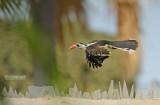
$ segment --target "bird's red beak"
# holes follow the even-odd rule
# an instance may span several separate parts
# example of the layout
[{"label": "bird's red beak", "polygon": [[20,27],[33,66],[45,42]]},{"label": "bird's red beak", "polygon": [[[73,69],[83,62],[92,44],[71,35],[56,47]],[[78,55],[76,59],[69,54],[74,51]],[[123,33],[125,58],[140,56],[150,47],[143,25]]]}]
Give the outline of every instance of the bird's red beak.
[{"label": "bird's red beak", "polygon": [[72,45],[71,48],[70,46],[68,50],[70,50],[78,47],[76,45]]}]

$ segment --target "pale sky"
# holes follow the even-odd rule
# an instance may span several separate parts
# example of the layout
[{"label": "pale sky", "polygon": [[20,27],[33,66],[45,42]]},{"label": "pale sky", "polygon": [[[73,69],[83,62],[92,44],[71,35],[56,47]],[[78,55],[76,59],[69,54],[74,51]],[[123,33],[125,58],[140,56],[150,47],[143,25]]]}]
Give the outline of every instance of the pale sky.
[{"label": "pale sky", "polygon": [[[151,88],[152,86],[152,82],[155,81],[159,82],[160,84],[160,67],[159,69],[160,63],[160,17],[160,0],[156,0],[153,2],[150,1],[146,2],[146,0],[140,0],[141,11],[140,13],[139,20],[141,28],[141,40],[143,45],[142,54],[141,71],[137,77],[136,82],[137,80],[137,86],[135,87],[142,88]],[[115,34],[117,33],[117,25],[116,14],[112,13],[106,2],[106,0],[87,0],[88,5],[91,5],[90,8],[87,13],[88,13],[88,18],[89,26],[90,30],[97,32],[102,32],[106,33]]]}]

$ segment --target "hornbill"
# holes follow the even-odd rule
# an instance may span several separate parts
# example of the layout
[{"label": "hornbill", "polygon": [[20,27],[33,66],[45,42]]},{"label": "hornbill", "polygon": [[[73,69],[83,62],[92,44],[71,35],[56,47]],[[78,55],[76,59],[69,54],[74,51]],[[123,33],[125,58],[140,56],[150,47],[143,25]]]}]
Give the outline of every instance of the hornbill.
[{"label": "hornbill", "polygon": [[95,40],[93,41],[88,44],[87,45],[80,42],[71,46],[68,50],[70,50],[76,48],[82,49],[85,50],[87,62],[91,68],[91,64],[93,68],[97,68],[102,66],[103,61],[111,55],[111,52],[107,50],[110,49],[119,49],[124,51],[128,51],[131,54],[135,51],[138,46],[138,42],[135,40],[129,40],[115,41],[99,40]]}]

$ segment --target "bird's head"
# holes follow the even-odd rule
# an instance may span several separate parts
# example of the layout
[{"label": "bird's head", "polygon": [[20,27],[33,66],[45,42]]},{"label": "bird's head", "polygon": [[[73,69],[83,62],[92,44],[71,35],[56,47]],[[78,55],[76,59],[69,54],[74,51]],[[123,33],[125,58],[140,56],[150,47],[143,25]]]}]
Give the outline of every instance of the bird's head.
[{"label": "bird's head", "polygon": [[78,42],[80,43],[75,44],[71,46],[70,46],[68,50],[70,50],[76,48],[82,49],[86,49],[86,45],[85,44]]}]

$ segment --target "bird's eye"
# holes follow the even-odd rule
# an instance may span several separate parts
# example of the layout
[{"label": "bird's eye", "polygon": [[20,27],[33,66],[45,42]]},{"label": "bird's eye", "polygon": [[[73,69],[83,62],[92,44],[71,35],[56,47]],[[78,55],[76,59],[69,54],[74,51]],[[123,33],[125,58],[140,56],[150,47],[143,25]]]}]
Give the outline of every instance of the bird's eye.
[{"label": "bird's eye", "polygon": [[77,47],[79,47],[79,44],[76,44]]}]

